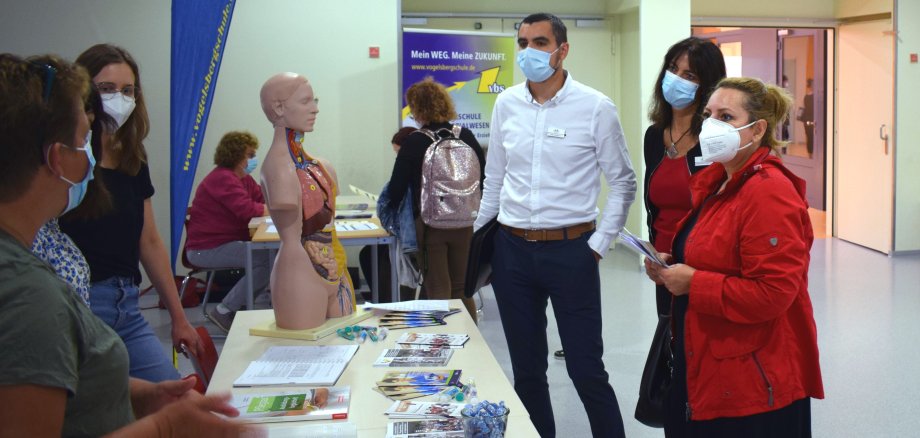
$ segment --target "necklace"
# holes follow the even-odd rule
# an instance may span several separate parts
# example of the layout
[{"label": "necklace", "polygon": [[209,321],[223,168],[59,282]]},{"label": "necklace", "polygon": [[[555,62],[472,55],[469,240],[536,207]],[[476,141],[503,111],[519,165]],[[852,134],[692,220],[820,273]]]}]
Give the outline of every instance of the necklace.
[{"label": "necklace", "polygon": [[666,149],[667,156],[671,159],[677,158],[679,154],[679,151],[676,146],[676,143],[679,143],[689,132],[692,126],[688,127],[679,137],[675,142],[673,136],[673,129],[669,129],[669,137],[672,143]]}]

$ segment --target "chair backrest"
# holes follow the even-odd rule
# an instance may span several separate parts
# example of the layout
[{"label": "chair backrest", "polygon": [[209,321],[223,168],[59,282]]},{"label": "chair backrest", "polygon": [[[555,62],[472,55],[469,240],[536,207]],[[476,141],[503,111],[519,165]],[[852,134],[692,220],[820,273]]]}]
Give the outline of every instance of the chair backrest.
[{"label": "chair backrest", "polygon": [[[199,268],[194,265],[188,260],[186,244],[183,244],[181,252],[181,263],[185,268],[191,270],[195,270]],[[190,217],[191,207],[187,207],[186,213],[184,221],[184,228],[186,232],[186,242],[187,240],[187,233]]]},{"label": "chair backrest", "polygon": [[196,330],[199,336],[203,351],[203,357],[197,357],[194,355],[190,355],[191,360],[198,375],[204,383],[206,388],[211,380],[218,361],[218,354],[214,342],[205,326],[197,326]]}]

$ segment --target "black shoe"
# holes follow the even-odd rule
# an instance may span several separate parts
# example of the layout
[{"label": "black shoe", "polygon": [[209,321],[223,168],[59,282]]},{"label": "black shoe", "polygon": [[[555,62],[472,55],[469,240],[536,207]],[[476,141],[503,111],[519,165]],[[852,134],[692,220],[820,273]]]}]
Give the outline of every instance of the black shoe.
[{"label": "black shoe", "polygon": [[553,355],[555,359],[561,360],[565,360],[565,354],[564,350],[560,349],[560,350],[555,351]]}]

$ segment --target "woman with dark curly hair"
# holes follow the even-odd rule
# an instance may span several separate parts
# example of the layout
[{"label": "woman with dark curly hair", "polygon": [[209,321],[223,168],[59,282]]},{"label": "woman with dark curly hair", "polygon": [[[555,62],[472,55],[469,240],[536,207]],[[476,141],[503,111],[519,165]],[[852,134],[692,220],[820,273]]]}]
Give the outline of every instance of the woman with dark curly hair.
[{"label": "woman with dark curly hair", "polygon": [[[246,250],[244,241],[249,240],[248,222],[253,218],[268,215],[260,185],[250,175],[259,163],[256,154],[258,140],[252,133],[233,131],[225,134],[219,142],[214,157],[215,168],[202,180],[198,187],[190,209],[185,248],[188,259],[195,266],[206,267],[243,266],[245,262]],[[242,307],[246,298],[245,276],[228,292],[223,301],[208,312],[208,318],[222,329],[228,332],[236,311]],[[271,271],[269,255],[264,251],[253,254],[253,270],[245,275],[253,275],[253,289],[255,295],[267,290]]]},{"label": "woman with dark curly hair", "polygon": [[[440,299],[463,298],[466,307],[475,322],[476,316],[475,304],[472,299],[464,298],[464,279],[472,232],[472,227],[456,229],[438,229],[424,224],[420,219],[420,198],[423,161],[427,150],[434,142],[422,132],[416,131],[407,136],[399,149],[388,187],[390,198],[390,206],[395,212],[410,187],[412,192],[418,239],[422,247],[422,266],[424,270],[423,290],[428,299]],[[452,130],[451,120],[458,118],[453,102],[445,87],[428,77],[408,88],[406,95],[407,102],[415,120],[420,124],[422,129],[434,132],[443,129]],[[480,174],[484,175],[485,158],[482,148],[471,131],[463,127],[458,137],[472,148],[478,157]]]}]

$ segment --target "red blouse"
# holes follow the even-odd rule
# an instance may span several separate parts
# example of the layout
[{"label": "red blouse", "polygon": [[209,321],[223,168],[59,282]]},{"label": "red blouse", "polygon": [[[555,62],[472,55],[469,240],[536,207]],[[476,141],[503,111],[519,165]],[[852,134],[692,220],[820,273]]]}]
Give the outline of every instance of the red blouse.
[{"label": "red blouse", "polygon": [[665,157],[654,171],[651,178],[649,189],[649,201],[658,208],[659,212],[652,225],[656,232],[655,239],[652,243],[658,252],[671,253],[671,244],[675,234],[678,222],[692,209],[690,187],[689,189],[690,172],[687,166],[686,157],[672,159]]}]

